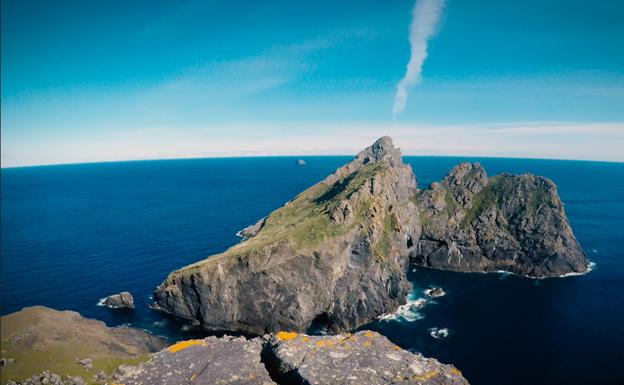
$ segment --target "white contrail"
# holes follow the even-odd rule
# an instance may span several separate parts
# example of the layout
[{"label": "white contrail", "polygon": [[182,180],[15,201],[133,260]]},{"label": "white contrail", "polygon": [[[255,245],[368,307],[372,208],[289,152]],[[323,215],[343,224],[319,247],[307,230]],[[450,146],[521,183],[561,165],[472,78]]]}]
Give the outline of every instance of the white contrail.
[{"label": "white contrail", "polygon": [[408,94],[406,89],[412,85],[417,84],[420,80],[422,70],[422,66],[427,56],[427,47],[428,39],[434,34],[444,4],[444,0],[417,0],[412,11],[412,20],[409,28],[410,56],[405,75],[397,85],[396,95],[393,107],[393,116],[403,112],[406,104]]}]

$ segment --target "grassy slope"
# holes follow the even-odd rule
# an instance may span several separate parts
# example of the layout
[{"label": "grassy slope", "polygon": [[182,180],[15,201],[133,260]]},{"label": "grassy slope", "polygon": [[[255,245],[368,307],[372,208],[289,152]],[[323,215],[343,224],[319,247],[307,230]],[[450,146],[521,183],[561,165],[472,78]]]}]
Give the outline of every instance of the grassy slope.
[{"label": "grassy slope", "polygon": [[202,266],[205,262],[233,256],[243,256],[252,251],[279,242],[288,242],[295,250],[306,251],[320,244],[326,240],[346,233],[369,218],[369,212],[372,202],[366,200],[359,202],[358,207],[354,207],[355,213],[355,221],[348,225],[336,224],[331,222],[329,214],[340,202],[348,198],[362,187],[364,183],[372,178],[377,174],[386,171],[386,163],[373,163],[364,166],[356,172],[330,186],[323,183],[318,183],[299,194],[292,200],[269,215],[263,227],[257,235],[234,246],[222,253],[183,268],[172,274],[176,274],[189,271]]},{"label": "grassy slope", "polygon": [[[128,355],[127,349],[132,351],[132,347],[124,343],[120,338],[107,335],[105,326],[83,319],[77,320],[67,312],[61,312],[41,307],[31,307],[1,318],[1,354],[3,358],[14,358],[16,362],[5,367],[0,372],[0,384],[6,384],[10,379],[22,380],[46,370],[62,375],[80,376],[90,383],[94,374],[102,370],[110,376],[120,364],[135,365],[148,359],[148,355],[137,352]],[[77,360],[92,358],[94,368],[88,371],[77,364]]]}]

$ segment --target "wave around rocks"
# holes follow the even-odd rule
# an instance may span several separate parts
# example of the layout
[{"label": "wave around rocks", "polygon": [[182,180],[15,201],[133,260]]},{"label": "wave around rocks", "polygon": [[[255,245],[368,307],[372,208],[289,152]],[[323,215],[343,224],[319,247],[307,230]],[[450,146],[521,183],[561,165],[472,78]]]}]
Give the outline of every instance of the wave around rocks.
[{"label": "wave around rocks", "polygon": [[407,302],[405,305],[401,305],[395,312],[391,313],[384,314],[378,317],[379,320],[384,321],[396,321],[413,322],[424,318],[424,315],[418,311],[427,305],[427,299],[420,297],[419,298],[414,290],[407,296]]}]

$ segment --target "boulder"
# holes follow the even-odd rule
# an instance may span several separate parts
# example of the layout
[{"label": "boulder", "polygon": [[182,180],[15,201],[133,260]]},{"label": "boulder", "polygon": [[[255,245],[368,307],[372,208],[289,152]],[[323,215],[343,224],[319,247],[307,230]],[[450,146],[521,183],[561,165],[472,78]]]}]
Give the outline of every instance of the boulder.
[{"label": "boulder", "polygon": [[129,292],[125,291],[118,294],[111,295],[107,297],[103,300],[103,305],[109,308],[116,309],[134,309],[134,305],[133,296]]}]

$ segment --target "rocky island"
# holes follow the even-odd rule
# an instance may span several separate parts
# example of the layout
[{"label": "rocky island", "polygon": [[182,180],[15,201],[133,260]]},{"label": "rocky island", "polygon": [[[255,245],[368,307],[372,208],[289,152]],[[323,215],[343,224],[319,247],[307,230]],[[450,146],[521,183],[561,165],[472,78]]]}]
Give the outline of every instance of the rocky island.
[{"label": "rocky island", "polygon": [[354,159],[241,233],[244,240],[222,253],[173,272],[154,292],[155,306],[162,311],[199,324],[206,329],[247,333],[257,335],[284,330],[300,332],[319,327],[334,333],[351,330],[403,305],[410,287],[405,275],[409,263],[450,270],[475,272],[506,271],[538,278],[580,273],[588,270],[587,259],[573,235],[553,182],[543,177],[504,174],[488,178],[480,165],[464,163],[457,166],[441,182],[419,191],[411,167],[403,163],[401,154],[389,137],[383,137],[357,155]]}]

